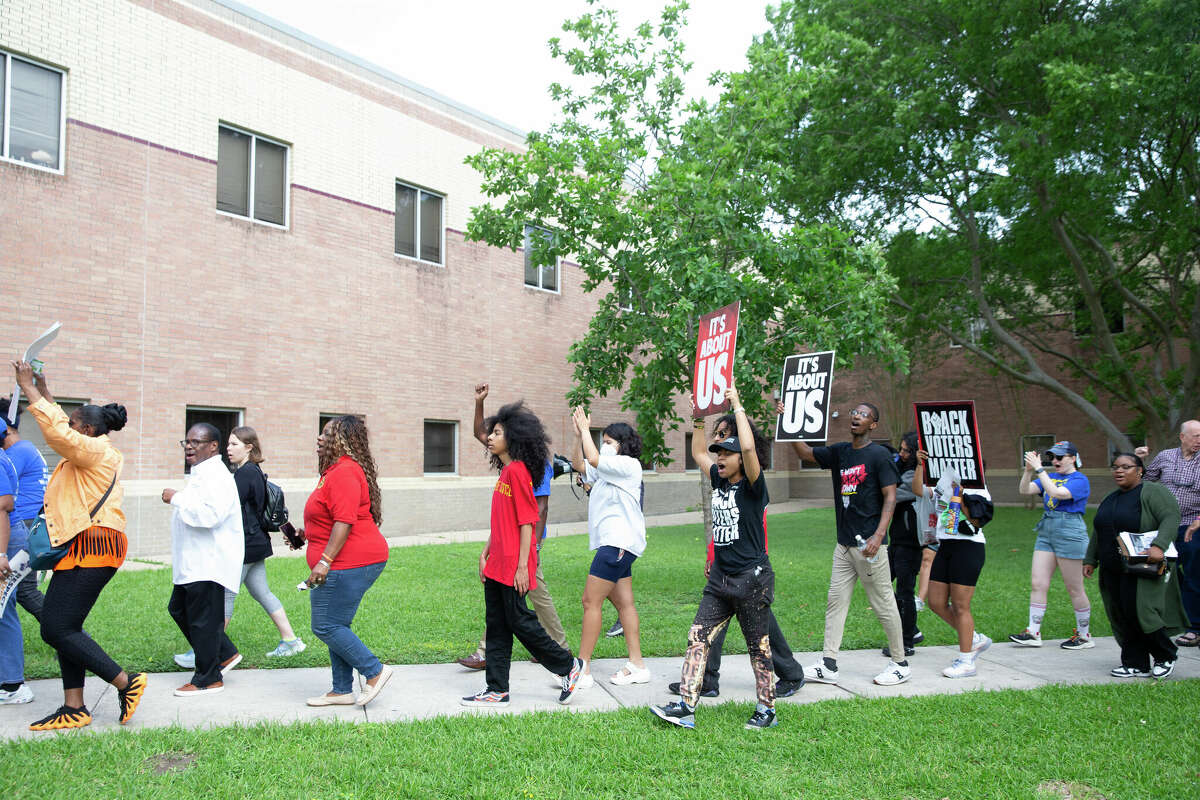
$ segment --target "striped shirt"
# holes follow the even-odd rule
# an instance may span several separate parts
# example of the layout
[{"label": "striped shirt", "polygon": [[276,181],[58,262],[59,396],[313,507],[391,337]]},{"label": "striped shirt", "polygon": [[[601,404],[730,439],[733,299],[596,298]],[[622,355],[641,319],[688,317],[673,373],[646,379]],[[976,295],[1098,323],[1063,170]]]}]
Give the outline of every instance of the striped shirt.
[{"label": "striped shirt", "polygon": [[1145,469],[1144,479],[1162,484],[1168,488],[1177,499],[1182,513],[1182,526],[1190,525],[1200,514],[1200,453],[1193,454],[1190,459],[1184,458],[1180,448],[1160,451]]}]

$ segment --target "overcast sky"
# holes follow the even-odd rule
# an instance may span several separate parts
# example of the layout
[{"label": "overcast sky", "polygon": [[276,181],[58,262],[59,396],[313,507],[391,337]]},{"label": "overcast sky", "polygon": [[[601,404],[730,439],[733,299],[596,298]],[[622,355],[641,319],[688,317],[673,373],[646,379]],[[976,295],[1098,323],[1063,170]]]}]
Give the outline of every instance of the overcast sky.
[{"label": "overcast sky", "polygon": [[[546,41],[561,32],[562,20],[577,17],[589,8],[585,0],[444,0],[440,3],[420,0],[238,0],[245,5],[522,130],[541,130],[548,126],[556,110],[546,91],[552,80],[566,81],[569,76],[550,56]],[[745,67],[745,53],[754,35],[766,29],[764,6],[753,0],[692,0],[685,40],[688,59],[694,62],[688,95],[713,96],[706,86],[708,75],[717,70],[736,71]],[[663,4],[660,0],[607,0],[606,5],[617,9],[622,24],[631,26],[651,18],[656,20]]]}]

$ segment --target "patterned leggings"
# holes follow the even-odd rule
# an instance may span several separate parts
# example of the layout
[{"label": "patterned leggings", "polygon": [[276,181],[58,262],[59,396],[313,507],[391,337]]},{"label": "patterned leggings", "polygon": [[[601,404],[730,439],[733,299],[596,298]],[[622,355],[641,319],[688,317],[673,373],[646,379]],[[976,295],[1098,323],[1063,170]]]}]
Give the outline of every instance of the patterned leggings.
[{"label": "patterned leggings", "polygon": [[768,562],[733,576],[726,575],[713,566],[688,636],[688,646],[681,674],[681,696],[693,708],[698,700],[709,651],[715,638],[724,630],[733,617],[737,617],[746,641],[755,678],[758,702],[769,707],[774,705],[774,687],[771,651],[769,641],[770,605],[773,600],[774,574]]}]

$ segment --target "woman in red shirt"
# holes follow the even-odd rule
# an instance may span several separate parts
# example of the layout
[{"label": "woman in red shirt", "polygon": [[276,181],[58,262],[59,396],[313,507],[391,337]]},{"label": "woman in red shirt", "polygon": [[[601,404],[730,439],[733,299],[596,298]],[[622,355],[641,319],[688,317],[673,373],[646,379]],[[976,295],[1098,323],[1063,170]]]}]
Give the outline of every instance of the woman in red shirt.
[{"label": "woman in red shirt", "polygon": [[[350,627],[364,595],[382,573],[388,557],[387,544],[378,527],[381,517],[381,497],[365,424],[359,417],[347,415],[329,421],[318,438],[319,482],[305,505],[304,515],[307,543],[306,558],[312,572],[306,582],[311,588],[311,628],[314,634],[329,647],[333,688],[326,694],[307,700],[309,706],[368,704],[382,689],[393,673],[364,645]],[[354,668],[367,679],[367,688],[356,700],[352,693]]]}]

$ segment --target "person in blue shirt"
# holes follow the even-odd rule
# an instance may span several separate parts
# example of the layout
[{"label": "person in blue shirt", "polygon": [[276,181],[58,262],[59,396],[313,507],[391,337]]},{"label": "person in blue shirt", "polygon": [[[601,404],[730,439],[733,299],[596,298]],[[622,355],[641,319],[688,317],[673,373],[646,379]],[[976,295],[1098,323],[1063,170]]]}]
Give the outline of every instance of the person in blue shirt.
[{"label": "person in blue shirt", "polygon": [[1090,636],[1090,602],[1083,585],[1083,561],[1089,541],[1087,527],[1083,519],[1090,488],[1089,480],[1079,471],[1080,461],[1077,449],[1070,441],[1059,441],[1044,453],[1053,463],[1054,473],[1043,468],[1041,456],[1035,452],[1025,452],[1023,473],[1018,488],[1020,495],[1042,495],[1044,512],[1035,529],[1037,533],[1032,562],[1028,628],[1009,637],[1015,645],[1030,647],[1042,647],[1041,629],[1046,610],[1049,585],[1056,568],[1060,571],[1074,609],[1076,623],[1073,635],[1060,645],[1067,650],[1091,649],[1095,646]]},{"label": "person in blue shirt", "polygon": [[[42,507],[45,488],[49,475],[47,464],[35,445],[19,436],[20,413],[13,422],[8,421],[10,398],[0,398],[0,413],[3,417],[3,426],[0,430],[0,446],[17,471],[19,485],[14,510],[16,517],[22,521],[27,529],[31,528]],[[36,572],[31,572],[22,581],[17,589],[16,602],[40,623],[44,597],[37,585]]]},{"label": "person in blue shirt", "polygon": [[[0,704],[19,704],[31,702],[34,695],[24,681],[24,660],[22,630],[15,602],[8,602],[0,616]],[[4,453],[0,450],[0,587],[10,580],[13,569],[9,561],[27,546],[25,526],[15,511],[15,501],[19,490],[18,474],[14,466]]]}]

